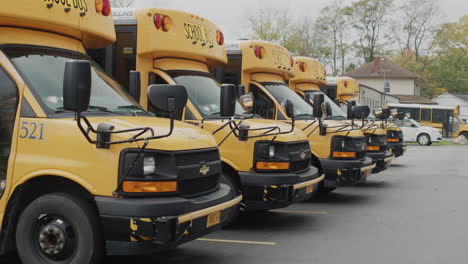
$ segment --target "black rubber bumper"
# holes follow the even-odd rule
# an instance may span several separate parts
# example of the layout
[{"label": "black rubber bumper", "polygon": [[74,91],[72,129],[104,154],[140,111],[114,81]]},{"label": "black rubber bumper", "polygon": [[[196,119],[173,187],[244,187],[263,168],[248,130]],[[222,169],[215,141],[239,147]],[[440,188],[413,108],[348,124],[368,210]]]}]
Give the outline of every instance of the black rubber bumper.
[{"label": "black rubber bumper", "polygon": [[391,151],[387,150],[386,151],[372,152],[369,151],[365,154],[369,157],[372,158],[376,165],[376,166],[372,171],[372,173],[378,173],[387,169],[390,165],[394,158],[393,154]]},{"label": "black rubber bumper", "polygon": [[[144,198],[126,198],[96,197],[96,202],[101,219],[107,246],[107,255],[124,255],[149,254],[172,248],[200,237],[219,229],[223,223],[227,222],[240,201],[241,197],[235,197],[229,186],[221,184],[218,190],[212,193],[198,197],[187,199],[179,197]],[[214,212],[207,215],[203,212],[210,212]]]},{"label": "black rubber bumper", "polygon": [[[306,171],[299,173],[261,173],[239,172],[243,198],[244,198],[243,202],[245,205],[247,210],[255,211],[256,210],[267,210],[285,207],[293,203],[304,201],[312,196],[312,191],[321,180],[318,169],[314,167],[310,167]],[[308,183],[307,186],[296,187],[302,183]]]},{"label": "black rubber bumper", "polygon": [[402,142],[398,142],[400,143],[388,143],[387,148],[396,156],[394,157],[399,157],[403,155],[406,151],[407,147],[407,144]]},{"label": "black rubber bumper", "polygon": [[320,159],[321,166],[325,174],[325,178],[323,184],[325,188],[335,188],[341,186],[351,186],[359,183],[364,181],[370,174],[373,167],[373,161],[370,157],[366,157],[358,160],[344,160],[324,159]]}]

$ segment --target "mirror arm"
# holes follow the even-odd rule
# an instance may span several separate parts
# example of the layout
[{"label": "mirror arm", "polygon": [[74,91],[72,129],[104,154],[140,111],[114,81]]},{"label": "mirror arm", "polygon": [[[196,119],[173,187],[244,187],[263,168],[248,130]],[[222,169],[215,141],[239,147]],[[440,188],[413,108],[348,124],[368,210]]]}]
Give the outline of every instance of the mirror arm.
[{"label": "mirror arm", "polygon": [[[89,143],[94,144],[98,143],[97,142],[92,140],[89,135],[89,131],[94,132],[92,133],[97,133],[97,131],[93,128],[88,119],[84,116],[83,117],[81,112],[76,112],[76,117],[77,125],[80,130],[85,137]],[[87,126],[88,127],[87,129],[88,131],[85,130],[81,123],[81,120],[83,120]]]}]

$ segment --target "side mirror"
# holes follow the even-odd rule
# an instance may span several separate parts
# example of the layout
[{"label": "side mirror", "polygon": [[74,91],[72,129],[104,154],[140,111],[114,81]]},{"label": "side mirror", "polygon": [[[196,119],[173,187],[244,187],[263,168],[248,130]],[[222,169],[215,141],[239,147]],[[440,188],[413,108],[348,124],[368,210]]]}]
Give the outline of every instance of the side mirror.
[{"label": "side mirror", "polygon": [[332,113],[331,108],[331,106],[329,102],[326,102],[322,103],[321,107],[322,113],[324,118],[328,118]]},{"label": "side mirror", "polygon": [[89,108],[91,93],[91,67],[89,61],[79,60],[68,60],[65,65],[63,87],[63,96],[64,110],[68,111],[81,112],[85,111]]},{"label": "side mirror", "polygon": [[337,98],[336,98],[333,100],[336,105],[339,106],[340,106],[340,100]]},{"label": "side mirror", "polygon": [[185,86],[181,85],[175,85],[160,84],[156,85],[150,85],[148,89],[148,96],[149,104],[155,109],[163,112],[174,113],[179,111],[183,109],[186,104],[188,99],[188,95]]},{"label": "side mirror", "polygon": [[357,105],[355,101],[348,101],[347,108],[347,119],[350,120],[355,118],[355,116],[353,114],[352,108]]},{"label": "side mirror", "polygon": [[221,86],[221,90],[220,107],[221,108],[220,113],[221,117],[230,117],[234,116],[235,112],[236,98],[236,86],[232,84],[224,84]]},{"label": "side mirror", "polygon": [[254,97],[252,93],[241,95],[239,100],[241,105],[245,111],[246,112],[250,114],[253,113],[254,109]]},{"label": "side mirror", "polygon": [[373,113],[376,118],[383,119],[384,115],[384,112],[382,108],[377,108],[373,110]]},{"label": "side mirror", "polygon": [[361,105],[363,106],[353,106],[351,110],[354,117],[358,119],[364,119],[368,117],[370,113],[370,109],[369,106],[365,105]]},{"label": "side mirror", "polygon": [[405,116],[406,115],[402,112],[398,112],[397,117],[397,119],[402,120],[404,120]]},{"label": "side mirror", "polygon": [[130,71],[129,74],[129,93],[138,103],[140,100],[141,83],[140,72],[136,71]]},{"label": "side mirror", "polygon": [[324,101],[324,95],[322,94],[315,94],[314,97],[313,102],[314,100],[313,109],[313,116],[317,118],[321,118],[323,115],[322,109],[321,107]]},{"label": "side mirror", "polygon": [[389,108],[384,108],[383,111],[383,119],[387,119],[391,116],[391,112]]},{"label": "side mirror", "polygon": [[294,107],[292,102],[288,99],[285,102],[284,106],[286,113],[286,114],[289,118],[294,119],[295,115],[294,114]]},{"label": "side mirror", "polygon": [[305,102],[309,104],[309,105],[313,105],[313,101],[312,101],[310,93],[306,93],[305,92],[304,97]]},{"label": "side mirror", "polygon": [[237,88],[236,92],[237,98],[239,98],[243,95],[245,94],[245,86],[243,85],[238,85]]}]

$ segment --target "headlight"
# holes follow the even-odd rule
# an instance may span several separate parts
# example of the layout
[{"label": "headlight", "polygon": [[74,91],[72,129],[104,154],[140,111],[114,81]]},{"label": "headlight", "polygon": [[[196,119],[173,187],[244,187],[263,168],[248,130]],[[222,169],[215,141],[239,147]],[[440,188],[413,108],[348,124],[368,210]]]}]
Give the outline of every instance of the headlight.
[{"label": "headlight", "polygon": [[369,149],[369,146],[377,146],[382,148],[387,146],[387,139],[386,135],[367,134],[365,134],[366,138],[366,142],[368,146],[368,150],[376,150],[375,148]]},{"label": "headlight", "polygon": [[143,160],[143,174],[146,176],[153,174],[156,172],[156,161],[154,157],[155,156],[145,156]]},{"label": "headlight", "polygon": [[392,130],[388,130],[387,133],[387,142],[393,143],[397,143],[402,142],[403,138],[403,136],[402,131]]},{"label": "headlight", "polygon": [[172,155],[162,154],[160,152],[153,150],[145,150],[139,157],[138,154],[140,150],[135,149],[124,150],[120,163],[119,178],[126,177],[122,183],[122,192],[129,194],[156,193],[173,193],[177,192],[178,181],[177,180],[177,169]]},{"label": "headlight", "polygon": [[276,151],[275,145],[272,144],[274,143],[268,142],[258,142],[256,145],[256,158],[259,159],[267,160],[271,159],[275,157]]},{"label": "headlight", "polygon": [[366,150],[366,145],[363,138],[357,138],[341,136],[334,136],[332,140],[331,149],[331,156],[334,158],[344,158],[353,159],[357,157],[357,152],[362,152]]},{"label": "headlight", "polygon": [[269,148],[269,158],[273,158],[275,155],[275,147],[274,145],[270,145]]}]

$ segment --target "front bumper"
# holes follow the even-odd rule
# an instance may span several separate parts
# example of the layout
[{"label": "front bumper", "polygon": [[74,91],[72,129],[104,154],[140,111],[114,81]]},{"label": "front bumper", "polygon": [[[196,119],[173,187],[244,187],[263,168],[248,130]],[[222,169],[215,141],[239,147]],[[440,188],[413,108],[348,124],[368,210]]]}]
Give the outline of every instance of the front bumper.
[{"label": "front bumper", "polygon": [[108,255],[132,255],[149,254],[172,248],[195,239],[219,229],[223,223],[227,222],[242,199],[242,196],[235,197],[229,186],[221,184],[218,190],[212,193],[198,197],[187,199],[180,197],[140,198],[123,198],[99,197],[95,198],[104,231]]},{"label": "front bumper", "polygon": [[372,173],[378,173],[387,169],[390,165],[394,159],[395,157],[391,151],[387,150],[386,151],[372,152],[367,151],[366,155],[371,158],[375,162],[376,166],[372,171]]},{"label": "front bumper", "polygon": [[394,154],[395,158],[398,157],[402,156],[406,151],[407,149],[407,144],[402,142],[398,142],[400,143],[389,143],[387,144],[388,150],[392,152]]},{"label": "front bumper", "polygon": [[310,167],[306,171],[299,173],[263,173],[239,172],[243,197],[246,210],[267,210],[285,207],[293,203],[303,201],[311,197],[314,190],[319,182],[323,180],[324,176],[319,174],[318,168]]},{"label": "front bumper", "polygon": [[354,185],[363,181],[371,174],[371,172],[376,166],[371,158],[367,157],[357,160],[344,160],[324,159],[320,159],[321,166],[325,174],[324,185],[325,188],[334,188],[340,186],[347,186]]}]

